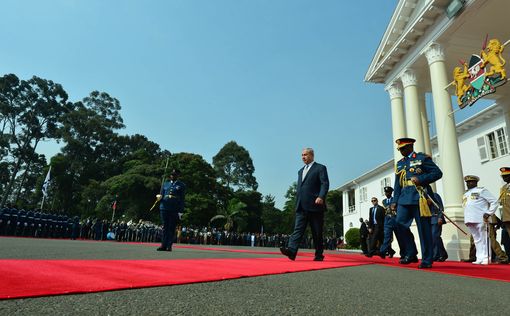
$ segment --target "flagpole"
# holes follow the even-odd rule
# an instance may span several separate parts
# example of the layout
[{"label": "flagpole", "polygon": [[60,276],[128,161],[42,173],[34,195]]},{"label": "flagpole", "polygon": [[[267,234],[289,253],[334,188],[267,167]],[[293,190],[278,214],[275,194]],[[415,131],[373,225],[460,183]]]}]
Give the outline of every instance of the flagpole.
[{"label": "flagpole", "polygon": [[43,207],[45,199],[45,195],[43,194],[42,202],[41,203],[40,208],[42,212],[43,208]]},{"label": "flagpole", "polygon": [[115,212],[117,207],[117,203],[118,195],[116,195],[114,202],[112,205],[112,217],[111,222],[113,223],[114,218],[115,216]]}]

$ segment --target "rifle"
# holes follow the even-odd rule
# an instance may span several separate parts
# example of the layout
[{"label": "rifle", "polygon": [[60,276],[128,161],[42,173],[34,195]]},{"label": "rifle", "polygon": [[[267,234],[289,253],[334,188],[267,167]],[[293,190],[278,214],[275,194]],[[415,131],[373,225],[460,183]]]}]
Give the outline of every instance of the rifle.
[{"label": "rifle", "polygon": [[[166,177],[166,173],[168,165],[169,159],[169,157],[167,157],[167,158],[164,171],[160,188],[160,193],[163,188],[164,181]],[[160,200],[161,199],[156,198],[156,200],[153,204],[149,211],[152,211],[157,204]]]}]

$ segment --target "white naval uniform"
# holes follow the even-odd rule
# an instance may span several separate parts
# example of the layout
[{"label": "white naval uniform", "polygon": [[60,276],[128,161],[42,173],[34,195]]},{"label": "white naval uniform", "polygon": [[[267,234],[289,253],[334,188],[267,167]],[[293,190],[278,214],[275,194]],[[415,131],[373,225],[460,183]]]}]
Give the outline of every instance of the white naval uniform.
[{"label": "white naval uniform", "polygon": [[480,264],[488,264],[489,260],[488,251],[486,224],[484,223],[483,216],[485,214],[494,214],[498,207],[497,199],[485,188],[476,187],[466,191],[463,196],[464,216],[464,222],[469,229],[473,237],[476,249],[476,254],[477,260],[473,263]]}]

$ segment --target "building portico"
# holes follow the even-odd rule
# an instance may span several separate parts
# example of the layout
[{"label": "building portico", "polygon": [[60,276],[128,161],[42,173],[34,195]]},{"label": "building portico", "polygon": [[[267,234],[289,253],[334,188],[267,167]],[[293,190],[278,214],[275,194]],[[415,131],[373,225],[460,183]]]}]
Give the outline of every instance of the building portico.
[{"label": "building portico", "polygon": [[[393,138],[390,145],[395,148],[394,140],[401,137],[410,137],[416,139],[415,151],[432,154],[432,147],[430,142],[429,119],[425,104],[425,93],[431,94],[436,132],[437,151],[434,158],[443,172],[441,183],[443,201],[446,215],[459,226],[465,229],[462,204],[464,189],[462,163],[455,120],[455,113],[452,99],[455,95],[455,90],[452,84],[454,67],[459,65],[459,60],[467,60],[473,53],[479,55],[488,33],[489,39],[497,38],[503,43],[510,38],[510,32],[501,24],[505,19],[506,13],[510,12],[510,1],[472,0],[462,1],[448,0],[400,0],[366,74],[364,81],[383,84],[389,95],[389,104],[391,108]],[[469,247],[469,238],[451,225],[446,225],[443,229],[443,240],[450,245],[449,254],[452,259],[466,258]],[[496,100],[496,105],[502,107],[506,122],[506,136],[510,125],[510,85],[500,87],[489,97]],[[394,160],[402,159],[400,153],[394,148]],[[451,11],[454,5],[462,6],[458,11]]]}]

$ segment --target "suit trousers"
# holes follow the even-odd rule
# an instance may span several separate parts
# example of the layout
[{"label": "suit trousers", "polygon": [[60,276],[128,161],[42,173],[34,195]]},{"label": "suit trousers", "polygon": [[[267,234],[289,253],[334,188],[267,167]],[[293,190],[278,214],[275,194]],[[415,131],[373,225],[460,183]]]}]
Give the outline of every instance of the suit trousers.
[{"label": "suit trousers", "polygon": [[379,249],[383,243],[384,237],[384,226],[380,224],[377,224],[373,226],[372,231],[372,235],[370,240],[369,253],[371,254],[375,254]]},{"label": "suit trousers", "polygon": [[431,221],[430,217],[421,217],[419,207],[418,205],[401,205],[399,204],[397,208],[397,228],[403,240],[406,256],[411,258],[417,256],[417,250],[413,235],[410,230],[410,227],[413,219],[415,219],[420,239],[422,262],[424,264],[432,264],[433,248],[432,250],[433,245],[432,236]]},{"label": "suit trousers", "polygon": [[178,219],[178,213],[173,212],[166,210],[160,210],[160,217],[163,225],[162,234],[162,239],[161,248],[171,248],[174,240],[176,227]]},{"label": "suit trousers", "polygon": [[309,222],[312,233],[312,236],[315,248],[315,256],[322,256],[324,247],[323,244],[323,234],[324,212],[310,212],[298,209],[296,213],[294,230],[292,234],[289,239],[288,246],[289,249],[294,252],[297,252],[300,243],[303,237],[305,230]]}]

